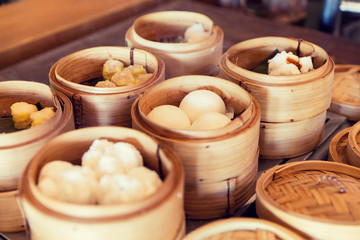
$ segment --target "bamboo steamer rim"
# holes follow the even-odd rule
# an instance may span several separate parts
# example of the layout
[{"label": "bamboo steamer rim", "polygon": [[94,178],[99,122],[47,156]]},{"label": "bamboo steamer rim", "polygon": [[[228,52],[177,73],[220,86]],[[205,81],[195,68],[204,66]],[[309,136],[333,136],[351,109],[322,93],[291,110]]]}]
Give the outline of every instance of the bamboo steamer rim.
[{"label": "bamboo steamer rim", "polygon": [[[70,54],[62,58],[56,62],[51,70],[54,71],[55,78],[51,77],[51,72],[49,74],[50,80],[57,86],[61,85],[73,92],[84,94],[114,94],[131,92],[142,89],[147,86],[155,82],[158,78],[164,74],[165,69],[165,65],[162,60],[151,53],[144,50],[126,47],[104,46],[96,47],[84,49]],[[126,86],[107,88],[103,88],[91,86],[87,86],[70,80],[62,76],[67,72],[72,70],[72,64],[75,62],[85,58],[98,59],[100,55],[104,61],[103,64],[108,59],[114,58],[120,60],[126,64],[124,65],[128,65],[133,61],[135,65],[140,61],[137,59],[144,59],[146,70],[149,62],[154,64],[154,68],[152,72],[152,76],[147,80],[130,86]],[[126,60],[123,56],[119,57],[122,53],[129,57]]]},{"label": "bamboo steamer rim", "polygon": [[333,84],[333,89],[332,94],[331,105],[330,109],[335,112],[345,116],[352,121],[360,121],[360,95],[356,92],[360,87],[360,65],[356,65],[346,64],[344,65],[340,64],[336,64],[335,69]]},{"label": "bamboo steamer rim", "polygon": [[347,153],[348,160],[350,164],[355,166],[360,167],[360,146],[357,140],[357,137],[360,133],[360,121],[358,122],[352,126],[348,134],[348,140],[346,149]]},{"label": "bamboo steamer rim", "polygon": [[304,238],[292,231],[276,223],[263,219],[252,218],[246,217],[231,217],[233,218],[217,220],[204,225],[191,232],[185,236],[184,240],[203,240],[208,239],[212,237],[217,237],[218,234],[227,233],[229,232],[228,237],[222,238],[220,239],[231,239],[230,232],[242,231],[251,230],[255,231],[258,230],[264,230],[269,231],[275,233],[277,237],[280,237],[280,239],[297,239],[299,240]]},{"label": "bamboo steamer rim", "polygon": [[[300,39],[282,37],[269,36],[256,38],[243,41],[230,47],[225,54],[221,57],[220,62],[221,62],[220,66],[227,74],[235,76],[236,78],[240,78],[246,82],[262,85],[272,85],[277,86],[295,84],[302,82],[304,83],[323,76],[333,71],[335,65],[331,57],[327,54],[325,50],[319,46],[303,40],[300,45],[300,52],[301,50],[301,44],[306,44],[307,47],[312,46],[313,48],[313,52],[324,59],[325,63],[319,67],[311,71],[304,73],[286,76],[274,76],[255,72],[238,66],[230,60],[231,56],[236,55],[239,50],[245,48],[245,49],[259,47],[263,47],[274,46],[274,48],[282,44],[285,49],[291,48],[296,50],[299,40]],[[246,78],[246,81],[243,79]]]},{"label": "bamboo steamer rim", "polygon": [[[153,53],[158,51],[163,52],[190,52],[195,50],[199,50],[207,47],[211,42],[211,46],[215,40],[223,31],[217,26],[214,23],[210,18],[203,14],[195,12],[183,11],[160,11],[146,14],[136,19],[131,27],[127,30],[126,37],[127,41],[135,42],[146,48],[151,48]],[[153,22],[163,24],[171,24],[179,26],[188,27],[193,23],[202,23],[206,31],[212,31],[209,37],[200,41],[196,42],[176,43],[166,43],[149,40],[141,36],[138,29],[142,26],[146,26]],[[150,31],[154,31],[151,28]]]},{"label": "bamboo steamer rim", "polygon": [[[276,215],[280,212],[282,217],[295,217],[314,224],[319,223],[326,224],[330,226],[358,226],[360,223],[360,221],[349,221],[329,219],[317,218],[295,212],[284,207],[275,202],[266,192],[267,186],[274,180],[289,173],[296,171],[329,171],[339,173],[350,176],[359,180],[360,176],[360,168],[340,163],[320,160],[308,160],[308,161],[288,163],[271,168],[263,173],[258,180],[256,185],[257,201],[262,202],[268,210],[279,211],[271,213]],[[262,215],[257,211],[258,215]],[[296,223],[288,223],[292,225]]]},{"label": "bamboo steamer rim", "polygon": [[0,88],[3,90],[7,90],[11,92],[18,93],[29,93],[33,99],[40,95],[43,97],[45,96],[53,101],[53,105],[56,109],[54,117],[49,121],[47,121],[38,126],[32,128],[26,129],[19,131],[4,134],[0,134],[0,143],[1,141],[0,149],[12,148],[28,144],[40,140],[46,136],[50,134],[54,134],[58,129],[62,129],[70,120],[72,116],[72,105],[69,101],[66,96],[59,92],[51,89],[50,87],[42,83],[19,80],[9,81],[0,82]]},{"label": "bamboo steamer rim", "polygon": [[[47,142],[30,161],[23,173],[19,182],[19,196],[22,201],[27,201],[39,210],[49,215],[59,218],[71,221],[90,223],[101,221],[105,222],[117,220],[125,220],[136,216],[152,209],[175,194],[180,198],[179,194],[173,191],[183,184],[184,174],[182,164],[178,158],[167,146],[161,145],[155,140],[149,136],[136,130],[124,127],[100,126],[95,127],[90,127],[82,129],[78,129],[61,134]],[[41,159],[42,155],[47,152],[47,148],[57,146],[65,140],[77,139],[79,136],[82,141],[87,141],[89,146],[95,138],[108,139],[118,141],[127,141],[128,138],[137,141],[139,138],[152,141],[152,144],[157,147],[157,155],[162,164],[168,165],[168,174],[163,181],[162,186],[158,189],[156,193],[138,202],[134,202],[126,204],[102,205],[92,205],[67,203],[50,198],[41,193],[36,184],[38,175],[41,170],[37,167],[55,159]],[[119,138],[113,138],[118,134]],[[91,135],[91,139],[89,141],[89,135]]]},{"label": "bamboo steamer rim", "polygon": [[346,156],[346,148],[348,136],[349,130],[350,132],[351,127],[348,127],[338,132],[332,139],[329,146],[328,159],[331,161],[340,163],[349,164],[349,163]]},{"label": "bamboo steamer rim", "polygon": [[[0,203],[1,209],[5,204],[6,208],[9,208],[13,210],[16,209],[16,212],[9,212],[8,210],[4,212],[0,210],[0,231],[3,232],[15,232],[24,231],[24,221],[25,217],[22,212],[20,206],[18,199],[18,190],[16,189],[17,190],[1,191],[0,192]],[[3,223],[6,222],[6,224]]]},{"label": "bamboo steamer rim", "polygon": [[[136,105],[137,110],[132,109],[132,112],[138,112],[141,120],[154,134],[177,139],[205,139],[216,138],[231,134],[239,129],[244,128],[247,123],[248,122],[253,120],[253,116],[260,112],[260,108],[256,100],[246,91],[234,83],[216,77],[199,75],[189,75],[185,76],[180,76],[169,79],[147,90],[135,100],[133,106]],[[205,131],[197,131],[173,129],[162,126],[150,120],[147,116],[148,112],[145,112],[142,106],[147,102],[148,95],[152,94],[156,94],[157,91],[166,89],[174,85],[177,87],[181,88],[179,91],[186,93],[196,90],[203,89],[208,89],[209,87],[213,87],[221,91],[223,90],[237,88],[243,95],[244,101],[249,105],[245,107],[239,116],[238,116],[225,126],[217,129]],[[192,84],[191,88],[192,90],[185,89],[185,84]],[[217,86],[216,84],[221,84],[221,86]],[[131,117],[134,119],[135,116]]]},{"label": "bamboo steamer rim", "polygon": [[191,137],[185,135],[181,137],[168,136],[155,130],[144,121],[141,121],[141,117],[139,112],[138,107],[139,98],[136,99],[133,104],[131,110],[131,114],[133,122],[144,132],[147,134],[164,141],[178,142],[179,143],[184,142],[191,143],[212,142],[216,142],[224,140],[232,137],[237,134],[244,133],[256,124],[256,122],[260,121],[260,107],[257,101],[252,97],[254,104],[252,104],[253,110],[252,109],[253,114],[248,121],[247,121],[240,127],[231,132],[218,136],[213,136],[201,138],[197,138]]}]

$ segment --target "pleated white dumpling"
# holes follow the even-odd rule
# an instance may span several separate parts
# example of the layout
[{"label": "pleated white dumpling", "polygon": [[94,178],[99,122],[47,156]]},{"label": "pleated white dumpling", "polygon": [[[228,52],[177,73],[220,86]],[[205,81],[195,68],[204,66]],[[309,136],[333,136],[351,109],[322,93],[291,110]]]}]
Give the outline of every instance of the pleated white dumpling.
[{"label": "pleated white dumpling", "polygon": [[90,168],[74,165],[64,161],[53,161],[46,164],[42,169],[40,173],[39,181],[38,186],[41,192],[46,195],[55,199],[66,202],[84,204],[96,204],[97,185],[97,181],[95,173]]},{"label": "pleated white dumpling", "polygon": [[105,139],[96,139],[92,144],[89,149],[82,157],[82,165],[93,169],[99,179],[106,174],[113,174],[122,173],[126,174],[128,172],[133,168],[143,165],[143,160],[141,154],[134,145],[126,142],[118,142],[114,143]]}]

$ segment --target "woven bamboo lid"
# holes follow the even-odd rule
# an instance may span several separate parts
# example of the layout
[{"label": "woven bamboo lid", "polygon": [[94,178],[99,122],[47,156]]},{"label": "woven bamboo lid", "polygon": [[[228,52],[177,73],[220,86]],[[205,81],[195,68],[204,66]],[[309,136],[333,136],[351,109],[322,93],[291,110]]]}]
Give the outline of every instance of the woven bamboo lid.
[{"label": "woven bamboo lid", "polygon": [[360,119],[360,65],[336,65],[333,83],[332,100],[330,109],[334,112],[345,116],[352,121],[359,121]]},{"label": "woven bamboo lid", "polygon": [[266,220],[253,218],[247,218],[233,217],[235,218],[223,219],[214,221],[207,224],[193,231],[186,236],[184,240],[246,240],[277,240],[286,239],[288,240],[303,239],[301,236],[295,233],[280,225]]},{"label": "woven bamboo lid", "polygon": [[320,161],[305,161],[286,164],[274,167],[262,174],[257,183],[257,195],[256,210],[259,217],[269,219],[288,226],[310,238],[323,239],[351,239],[358,238],[360,234],[360,169],[355,167],[339,163]]}]

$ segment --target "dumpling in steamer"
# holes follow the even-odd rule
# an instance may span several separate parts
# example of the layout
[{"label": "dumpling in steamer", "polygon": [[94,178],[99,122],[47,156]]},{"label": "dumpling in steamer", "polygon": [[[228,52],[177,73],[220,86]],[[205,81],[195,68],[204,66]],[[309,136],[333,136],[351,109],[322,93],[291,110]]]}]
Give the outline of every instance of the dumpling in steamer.
[{"label": "dumpling in steamer", "polygon": [[161,105],[156,107],[155,107],[147,116],[150,120],[162,126],[174,129],[188,129],[190,126],[190,119],[182,109],[173,105]]},{"label": "dumpling in steamer", "polygon": [[87,152],[85,152],[82,158],[82,165],[90,168],[94,170],[99,180],[104,174],[115,174],[120,173],[124,174],[128,173],[131,169],[143,165],[143,160],[141,155],[139,151],[132,144],[125,142],[118,142],[114,143],[109,141],[105,139],[96,139],[92,144]]},{"label": "dumpling in steamer", "polygon": [[184,97],[179,106],[189,117],[191,122],[193,122],[199,117],[203,114],[209,112],[216,112],[224,114],[226,111],[226,107],[224,102],[220,96],[213,92],[209,90],[196,90],[189,93]]},{"label": "dumpling in steamer", "polygon": [[98,196],[98,204],[108,204],[127,203],[140,200],[151,195],[159,188],[162,183],[156,172],[153,171],[144,167],[133,168],[127,175],[120,174],[112,175],[106,175],[102,177],[99,183]]},{"label": "dumpling in steamer", "polygon": [[193,122],[190,128],[190,130],[200,131],[205,130],[210,130],[217,129],[223,127],[232,121],[230,119],[228,116],[217,112],[209,112],[202,115]]},{"label": "dumpling in steamer", "polygon": [[293,52],[287,52],[283,51],[280,53],[276,54],[273,58],[268,61],[268,74],[271,75],[278,76],[282,76],[293,75],[307,72],[313,70],[313,66],[311,58],[311,56],[304,57],[300,57],[300,58],[292,53]]},{"label": "dumpling in steamer", "polygon": [[41,192],[46,195],[55,199],[66,202],[84,204],[92,204],[96,203],[97,184],[97,180],[94,172],[89,168],[70,164],[70,163],[62,161],[52,161],[44,166],[40,173],[39,179],[38,186]]},{"label": "dumpling in steamer", "polygon": [[209,37],[211,33],[210,31],[206,31],[204,28],[202,23],[194,23],[189,27],[187,28],[184,34],[185,41],[188,42],[198,42],[203,40]]}]

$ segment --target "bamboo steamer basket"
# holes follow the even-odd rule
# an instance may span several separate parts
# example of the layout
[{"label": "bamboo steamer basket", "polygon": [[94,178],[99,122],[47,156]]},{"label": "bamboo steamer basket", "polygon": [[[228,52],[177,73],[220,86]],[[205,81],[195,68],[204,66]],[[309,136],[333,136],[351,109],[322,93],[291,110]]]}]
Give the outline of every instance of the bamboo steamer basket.
[{"label": "bamboo steamer basket", "polygon": [[[29,227],[28,231],[32,239],[40,240],[45,239],[117,239],[122,238],[131,240],[146,239],[181,239],[185,233],[185,220],[183,206],[184,173],[180,160],[169,148],[160,144],[152,138],[136,130],[122,127],[99,126],[75,130],[61,135],[51,140],[34,156],[25,170],[20,181],[19,187],[21,203],[25,213]],[[39,173],[42,167],[48,162],[59,159],[75,163],[79,161],[94,140],[99,138],[114,141],[124,141],[132,144],[139,150],[143,157],[145,166],[156,171],[163,180],[163,184],[154,195],[139,201],[126,204],[104,205],[84,205],[61,202],[47,197],[40,192],[36,184]],[[43,227],[46,222],[46,228]]]},{"label": "bamboo steamer basket", "polygon": [[331,107],[330,105],[330,110],[341,115],[346,116],[348,120],[353,121],[360,121],[360,66],[358,65],[336,65],[333,85]]},{"label": "bamboo steamer basket", "polygon": [[290,163],[274,167],[263,173],[257,182],[256,211],[259,217],[276,222],[296,231],[303,235],[307,239],[324,239],[328,240],[337,239],[359,239],[360,229],[360,169],[355,167],[339,163],[324,161],[311,160],[310,161]]},{"label": "bamboo steamer basket", "polygon": [[[189,75],[169,79],[149,89],[134,102],[132,109],[133,128],[138,129],[154,137],[174,150],[179,156],[185,168],[185,211],[188,219],[207,219],[231,215],[239,209],[254,193],[257,171],[260,110],[258,103],[250,94],[235,84],[216,77],[196,75]],[[165,104],[178,105],[186,94],[197,89],[205,89],[215,92],[223,99],[226,104],[231,104],[234,108],[236,117],[229,125],[228,131],[217,129],[210,131],[194,131],[166,129],[150,122],[146,116],[154,107]]]},{"label": "bamboo steamer basket", "polygon": [[39,102],[44,106],[52,106],[56,108],[55,116],[50,120],[35,127],[10,133],[0,134],[0,191],[8,191],[17,189],[18,181],[23,170],[28,162],[43,145],[52,138],[64,132],[74,129],[73,109],[70,100],[63,94],[57,91],[51,90],[49,86],[41,83],[26,81],[4,81],[0,83],[0,90],[1,100],[0,102],[1,116],[11,116],[11,112],[10,107],[13,103],[23,101],[34,104]]},{"label": "bamboo steamer basket", "polygon": [[[144,15],[135,20],[133,24],[127,31],[125,37],[127,46],[139,48],[151,52],[155,54],[165,61],[166,67],[166,79],[183,75],[216,75],[219,70],[218,63],[223,52],[223,41],[224,35],[222,29],[218,26],[208,17],[200,13],[184,11],[163,11],[159,12],[155,12]],[[182,43],[173,43],[161,42],[162,39],[173,38],[184,35],[185,30],[194,23],[202,23],[205,30],[211,32],[210,36],[202,41]]]},{"label": "bamboo steamer basket", "polygon": [[18,203],[18,191],[16,190],[9,190],[11,191],[6,191],[0,192],[0,232],[17,232],[22,231],[26,228],[24,228],[25,219],[21,211],[20,207]]},{"label": "bamboo steamer basket", "polygon": [[326,117],[326,111],[313,117],[299,121],[283,123],[276,123],[260,122],[260,136],[259,140],[260,150],[260,158],[265,159],[275,159],[290,158],[302,155],[310,151],[320,144],[324,134],[325,121]]},{"label": "bamboo steamer basket", "polygon": [[354,165],[352,166],[360,167],[360,122],[357,122],[357,123],[353,125],[349,131],[348,135],[348,139],[346,147],[346,154],[349,164]]},{"label": "bamboo steamer basket", "polygon": [[[302,40],[300,44],[298,39],[279,37],[262,37],[243,41],[231,47],[226,53],[222,55],[220,62],[220,76],[224,78],[235,82],[239,84],[256,98],[261,107],[261,122],[292,122],[310,118],[324,112],[330,107],[334,72],[334,63],[331,57],[329,57],[325,50],[314,44]],[[250,71],[265,59],[276,49],[280,51],[291,51],[295,54],[299,46],[300,56],[306,56],[310,55],[314,56],[314,63],[315,69],[309,72],[296,75],[286,76],[273,76]]]},{"label": "bamboo steamer basket", "polygon": [[[349,163],[346,152],[349,130],[350,132],[351,127],[348,127],[338,132],[332,139],[329,146],[328,159],[330,161],[347,164],[349,164]],[[359,141],[357,142],[360,142],[360,138]]]},{"label": "bamboo steamer basket", "polygon": [[251,218],[243,217],[233,217],[233,218],[217,220],[204,225],[197,229],[187,234],[184,240],[235,240],[233,239],[260,240],[270,239],[277,240],[303,240],[304,238],[296,233],[280,225],[273,222],[262,219]]},{"label": "bamboo steamer basket", "polygon": [[[106,46],[85,49],[66,56],[59,60],[51,69],[49,74],[50,86],[62,92],[71,99],[74,109],[75,127],[79,128],[93,126],[114,125],[118,126],[131,127],[131,122],[130,110],[133,102],[144,90],[159,82],[164,80],[164,76],[165,69],[164,62],[159,58],[148,52],[142,50],[124,47],[114,47]],[[102,77],[102,67],[107,59],[116,59],[122,61],[125,65],[138,64],[142,65],[146,68],[147,72],[153,73],[152,78],[131,86],[107,88],[102,88],[84,85],[79,83],[95,78]]]}]

